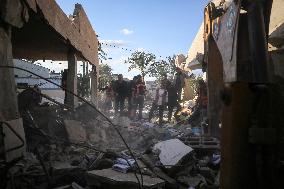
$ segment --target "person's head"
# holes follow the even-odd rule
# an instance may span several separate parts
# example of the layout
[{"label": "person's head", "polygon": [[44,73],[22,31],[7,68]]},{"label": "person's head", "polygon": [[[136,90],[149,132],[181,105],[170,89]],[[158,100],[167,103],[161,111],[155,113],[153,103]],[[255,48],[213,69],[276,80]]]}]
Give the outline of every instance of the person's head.
[{"label": "person's head", "polygon": [[162,80],[167,80],[167,73],[163,73],[165,74],[162,74]]},{"label": "person's head", "polygon": [[123,75],[121,74],[118,75],[118,80],[121,81],[123,80]]},{"label": "person's head", "polygon": [[133,79],[134,82],[138,81],[137,80],[137,76],[134,76]]},{"label": "person's head", "polygon": [[143,82],[142,77],[141,75],[137,75],[137,81],[141,82],[142,80]]}]

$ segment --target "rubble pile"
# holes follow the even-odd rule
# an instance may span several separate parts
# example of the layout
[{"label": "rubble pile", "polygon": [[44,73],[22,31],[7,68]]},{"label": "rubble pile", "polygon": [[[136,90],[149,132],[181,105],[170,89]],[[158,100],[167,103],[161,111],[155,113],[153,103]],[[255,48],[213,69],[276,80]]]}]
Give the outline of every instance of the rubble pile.
[{"label": "rubble pile", "polygon": [[[81,105],[74,112],[57,105],[45,105],[35,107],[31,110],[21,112],[23,119],[26,136],[27,148],[26,158],[16,164],[8,175],[14,188],[111,188],[157,188],[218,188],[220,156],[219,151],[219,143],[217,139],[203,136],[201,131],[188,125],[182,124],[165,124],[159,127],[157,124],[144,121],[131,121],[126,117],[117,117],[113,118],[114,127],[98,112],[86,104]],[[117,129],[130,148],[135,157],[134,158],[116,131]]]}]

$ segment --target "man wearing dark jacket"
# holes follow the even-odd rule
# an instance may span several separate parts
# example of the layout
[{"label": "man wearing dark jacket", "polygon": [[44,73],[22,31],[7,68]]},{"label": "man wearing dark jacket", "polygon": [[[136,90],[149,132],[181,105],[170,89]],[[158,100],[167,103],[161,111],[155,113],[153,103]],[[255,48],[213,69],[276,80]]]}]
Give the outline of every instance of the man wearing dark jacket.
[{"label": "man wearing dark jacket", "polygon": [[135,98],[135,91],[137,80],[137,76],[135,76],[134,75],[133,80],[132,80],[128,82],[128,115],[130,119],[134,118],[135,114],[134,116],[135,103],[136,99]]},{"label": "man wearing dark jacket", "polygon": [[118,112],[118,108],[120,111],[121,116],[123,112],[125,107],[125,98],[127,97],[128,91],[128,87],[127,82],[123,80],[123,75],[121,74],[118,75],[118,80],[116,81],[114,85],[115,101],[115,114],[119,113]]},{"label": "man wearing dark jacket", "polygon": [[137,81],[135,87],[135,102],[136,100],[135,105],[135,114],[138,107],[139,112],[138,115],[138,120],[141,120],[142,118],[142,113],[144,105],[144,101],[146,89],[145,82],[143,80],[142,76],[140,75],[137,76]]},{"label": "man wearing dark jacket", "polygon": [[171,84],[169,84],[168,86],[167,84],[168,98],[168,120],[170,123],[172,116],[173,110],[176,106],[177,109],[174,115],[174,116],[177,120],[177,115],[178,113],[181,109],[181,107],[178,101],[179,99],[177,91],[175,87]]}]

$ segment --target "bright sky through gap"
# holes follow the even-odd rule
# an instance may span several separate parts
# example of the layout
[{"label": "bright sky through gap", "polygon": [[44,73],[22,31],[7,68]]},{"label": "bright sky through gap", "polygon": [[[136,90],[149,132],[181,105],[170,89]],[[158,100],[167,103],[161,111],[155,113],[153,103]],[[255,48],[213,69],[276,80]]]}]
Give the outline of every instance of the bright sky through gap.
[{"label": "bright sky through gap", "polygon": [[[186,55],[189,48],[200,26],[203,19],[203,12],[208,0],[56,0],[64,12],[68,15],[72,14],[76,3],[80,3],[84,8],[91,23],[101,42],[118,45],[120,47],[134,50],[141,49],[153,53],[158,57],[160,56],[164,57],[182,53]],[[113,69],[113,73],[121,73],[126,77],[130,78],[140,73],[137,71],[128,72],[128,65],[123,62],[130,56],[131,52],[117,48],[109,47],[103,44],[103,48],[107,53],[109,59],[102,62],[110,65]],[[60,65],[49,67],[56,70],[65,67],[66,63]],[[49,63],[43,63],[44,66]]]}]

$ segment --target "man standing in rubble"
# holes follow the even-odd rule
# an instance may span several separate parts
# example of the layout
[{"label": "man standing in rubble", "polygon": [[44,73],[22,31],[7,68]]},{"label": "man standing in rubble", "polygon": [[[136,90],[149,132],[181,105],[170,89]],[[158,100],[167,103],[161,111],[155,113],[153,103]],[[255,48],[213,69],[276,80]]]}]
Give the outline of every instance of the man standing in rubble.
[{"label": "man standing in rubble", "polygon": [[199,80],[198,83],[198,98],[197,98],[195,107],[193,112],[188,120],[189,125],[190,124],[199,123],[201,122],[203,118],[207,116],[207,105],[208,101],[207,92],[207,87],[206,83],[202,80]]},{"label": "man standing in rubble", "polygon": [[175,107],[177,108],[174,114],[175,119],[178,119],[178,115],[177,117],[179,111],[181,111],[181,106],[178,101],[178,95],[176,89],[173,85],[174,84],[168,83],[170,84],[166,85],[166,88],[168,92],[168,122],[170,122],[172,118],[172,114]]},{"label": "man standing in rubble", "polygon": [[149,113],[149,122],[150,122],[154,115],[154,111],[158,109],[159,111],[159,125],[162,125],[163,119],[163,112],[167,103],[168,99],[168,93],[166,89],[166,82],[163,80],[162,79],[160,86],[156,90],[154,101],[153,101],[151,109]]},{"label": "man standing in rubble", "polygon": [[174,84],[177,92],[178,98],[179,103],[181,101],[182,89],[184,88],[185,84],[185,80],[187,77],[187,76],[178,66],[176,69],[175,79],[174,83],[175,82]]},{"label": "man standing in rubble", "polygon": [[125,107],[125,99],[127,95],[128,91],[128,87],[127,82],[123,80],[123,75],[121,74],[118,75],[118,80],[116,81],[114,85],[115,101],[115,115],[119,114],[118,113],[118,109],[120,111],[120,115],[122,115]]},{"label": "man standing in rubble", "polygon": [[141,75],[138,75],[137,78],[137,82],[135,88],[135,100],[136,98],[135,107],[135,114],[137,110],[137,107],[139,111],[138,116],[138,120],[141,120],[142,118],[142,113],[144,106],[144,101],[146,89],[145,82],[144,83],[143,79]]},{"label": "man standing in rubble", "polygon": [[135,116],[135,112],[134,112],[136,100],[135,95],[135,90],[137,82],[137,76],[135,76],[134,75],[133,80],[129,81],[128,86],[128,115],[130,119],[133,119]]}]

